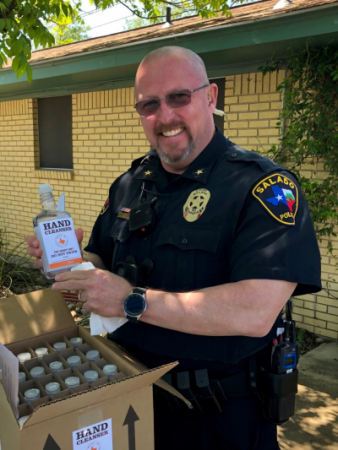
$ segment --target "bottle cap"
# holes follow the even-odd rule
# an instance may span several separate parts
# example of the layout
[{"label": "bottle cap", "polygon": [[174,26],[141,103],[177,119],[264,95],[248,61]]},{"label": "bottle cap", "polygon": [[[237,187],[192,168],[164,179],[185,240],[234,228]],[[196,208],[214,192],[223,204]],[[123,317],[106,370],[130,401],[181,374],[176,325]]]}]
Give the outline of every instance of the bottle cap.
[{"label": "bottle cap", "polygon": [[72,376],[65,379],[65,383],[68,387],[71,390],[80,385],[80,381],[79,377],[73,376]]},{"label": "bottle cap", "polygon": [[89,370],[85,372],[84,371],[84,376],[90,384],[97,379],[98,379],[98,372],[94,370]]},{"label": "bottle cap", "polygon": [[33,389],[28,389],[28,390],[24,392],[24,395],[26,403],[29,404],[38,399],[41,397],[40,390],[35,388],[31,388]]},{"label": "bottle cap", "polygon": [[28,352],[23,352],[25,353],[21,353],[17,355],[17,357],[21,363],[25,363],[24,362],[31,359],[31,354]]},{"label": "bottle cap", "polygon": [[83,341],[82,338],[78,337],[75,337],[70,339],[70,343],[75,347],[76,347],[82,344]]},{"label": "bottle cap", "polygon": [[60,384],[57,382],[51,382],[45,385],[45,389],[48,395],[51,396],[61,391]]},{"label": "bottle cap", "polygon": [[67,362],[69,363],[71,367],[75,367],[81,364],[81,360],[80,356],[76,355],[72,356],[67,358]]},{"label": "bottle cap", "polygon": [[54,361],[49,364],[49,368],[50,368],[52,373],[56,373],[62,370],[63,370],[63,365],[61,361]]},{"label": "bottle cap", "polygon": [[98,350],[90,350],[86,353],[86,356],[90,361],[94,361],[100,358],[100,355]]},{"label": "bottle cap", "polygon": [[113,375],[117,373],[117,366],[113,364],[108,364],[103,367],[103,371],[108,377],[108,378]]},{"label": "bottle cap", "polygon": [[33,367],[30,371],[30,373],[33,379],[36,379],[41,377],[45,375],[45,371],[44,367],[40,366],[35,366],[37,367]]},{"label": "bottle cap", "polygon": [[19,425],[22,426],[23,426],[25,422],[26,422],[29,417],[29,415],[25,415],[27,416],[23,416],[18,419]]},{"label": "bottle cap", "polygon": [[37,348],[35,351],[36,355],[39,357],[41,357],[47,354],[48,354],[48,349],[44,347],[40,347],[42,348]]},{"label": "bottle cap", "polygon": [[19,383],[26,381],[26,376],[25,372],[19,372]]},{"label": "bottle cap", "polygon": [[50,185],[48,184],[40,184],[38,188],[38,192],[40,196],[41,195],[47,193],[52,193],[52,189]]},{"label": "bottle cap", "polygon": [[57,342],[53,344],[53,347],[57,352],[61,352],[59,351],[66,349],[66,343],[64,342]]}]

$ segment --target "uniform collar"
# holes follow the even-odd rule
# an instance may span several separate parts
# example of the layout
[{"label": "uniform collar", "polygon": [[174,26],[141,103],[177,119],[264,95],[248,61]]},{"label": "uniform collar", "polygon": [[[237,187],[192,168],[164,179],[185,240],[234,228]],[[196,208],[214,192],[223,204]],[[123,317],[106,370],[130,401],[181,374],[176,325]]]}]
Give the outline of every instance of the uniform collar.
[{"label": "uniform collar", "polygon": [[[185,172],[181,176],[201,183],[206,184],[213,165],[218,158],[224,153],[228,146],[228,142],[217,127],[215,133],[211,141],[205,148],[189,166]],[[152,151],[148,153],[134,172],[133,179],[157,181],[163,170],[160,159],[155,151]]]}]

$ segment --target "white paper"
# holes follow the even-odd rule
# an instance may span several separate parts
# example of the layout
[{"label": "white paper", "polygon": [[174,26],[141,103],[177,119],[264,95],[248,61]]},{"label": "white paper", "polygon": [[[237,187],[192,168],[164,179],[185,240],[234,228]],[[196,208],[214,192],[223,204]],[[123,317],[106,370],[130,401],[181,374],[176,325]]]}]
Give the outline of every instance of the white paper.
[{"label": "white paper", "polygon": [[[97,314],[91,313],[90,318],[90,335],[101,335],[107,333],[105,332],[111,333],[121,326],[125,324],[128,320],[126,318],[118,317],[103,317]],[[84,262],[72,268],[71,271],[84,270],[88,270],[95,269],[95,266],[90,262]]]},{"label": "white paper", "polygon": [[2,375],[2,383],[5,389],[12,406],[12,408],[17,418],[19,417],[18,409],[17,405],[19,388],[19,362],[16,356],[0,343],[0,368]]},{"label": "white paper", "polygon": [[113,441],[112,422],[112,418],[106,420],[75,431],[72,433],[73,439],[73,450],[89,450],[93,449],[100,450],[113,450]]}]

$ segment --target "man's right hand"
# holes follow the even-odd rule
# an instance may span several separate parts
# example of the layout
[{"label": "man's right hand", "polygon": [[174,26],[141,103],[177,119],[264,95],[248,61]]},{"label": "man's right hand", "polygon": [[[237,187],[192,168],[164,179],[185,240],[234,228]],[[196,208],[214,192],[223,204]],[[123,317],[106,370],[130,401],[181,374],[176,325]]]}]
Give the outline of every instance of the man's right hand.
[{"label": "man's right hand", "polygon": [[[37,239],[35,235],[33,237],[32,235],[26,237],[25,241],[28,246],[26,252],[27,250],[28,255],[35,257],[36,259],[34,262],[35,268],[36,266],[39,270],[43,268],[41,257],[43,252],[41,248],[40,247],[40,243],[38,239]],[[80,248],[82,256],[83,256],[82,248],[81,244],[83,239],[84,231],[80,228],[75,230],[75,232]]]}]

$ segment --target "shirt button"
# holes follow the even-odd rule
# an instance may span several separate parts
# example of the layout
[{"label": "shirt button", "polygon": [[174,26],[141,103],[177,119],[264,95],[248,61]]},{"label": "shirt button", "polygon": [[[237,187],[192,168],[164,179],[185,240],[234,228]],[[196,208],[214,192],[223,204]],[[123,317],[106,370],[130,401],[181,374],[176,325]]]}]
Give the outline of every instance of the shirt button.
[{"label": "shirt button", "polygon": [[157,202],[157,207],[161,207],[162,203],[163,202]]},{"label": "shirt button", "polygon": [[187,244],[188,242],[188,241],[185,237],[182,241],[182,244]]},{"label": "shirt button", "polygon": [[233,158],[237,157],[237,154],[236,153],[232,153],[231,156]]}]

